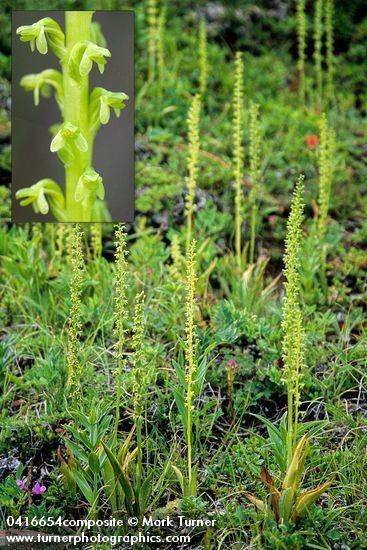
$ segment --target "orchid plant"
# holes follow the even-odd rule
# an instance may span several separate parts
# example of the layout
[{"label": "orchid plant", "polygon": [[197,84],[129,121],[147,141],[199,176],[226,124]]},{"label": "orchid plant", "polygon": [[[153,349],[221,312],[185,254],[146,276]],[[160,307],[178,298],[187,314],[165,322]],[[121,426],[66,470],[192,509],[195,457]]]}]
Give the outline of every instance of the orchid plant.
[{"label": "orchid plant", "polygon": [[48,16],[30,25],[21,26],[16,31],[21,41],[30,43],[31,51],[35,50],[44,55],[50,49],[59,60],[62,70],[47,69],[37,74],[24,75],[20,83],[25,90],[33,92],[35,106],[39,104],[40,97],[50,97],[52,89],[62,117],[62,122],[53,127],[53,138],[50,145],[50,151],[57,154],[65,169],[65,191],[52,179],[44,178],[30,186],[17,191],[16,196],[22,206],[31,204],[35,212],[45,215],[50,211],[60,222],[97,222],[110,221],[110,216],[104,200],[105,192],[102,176],[93,169],[93,143],[99,128],[109,122],[111,108],[118,118],[129,97],[124,92],[112,92],[98,86],[89,93],[89,75],[95,63],[102,75],[107,60],[111,55],[98,24],[92,21],[93,11],[65,11],[65,35],[58,23]]}]

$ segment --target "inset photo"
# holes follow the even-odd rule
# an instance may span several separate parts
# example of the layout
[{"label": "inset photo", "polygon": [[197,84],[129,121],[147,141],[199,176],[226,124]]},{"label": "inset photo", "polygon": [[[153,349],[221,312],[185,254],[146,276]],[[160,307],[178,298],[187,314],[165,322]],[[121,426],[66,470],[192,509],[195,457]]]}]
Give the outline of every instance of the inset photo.
[{"label": "inset photo", "polygon": [[12,11],[12,222],[132,222],[134,217],[134,11]]}]

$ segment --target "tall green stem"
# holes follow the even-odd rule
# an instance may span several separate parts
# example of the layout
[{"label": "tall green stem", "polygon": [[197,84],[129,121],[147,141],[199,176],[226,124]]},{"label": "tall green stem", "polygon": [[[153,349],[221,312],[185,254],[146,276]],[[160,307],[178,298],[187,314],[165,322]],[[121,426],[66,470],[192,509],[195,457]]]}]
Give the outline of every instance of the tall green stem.
[{"label": "tall green stem", "polygon": [[191,438],[192,434],[191,417],[191,410],[192,406],[191,395],[191,380],[190,383],[190,388],[188,388],[187,405],[187,435],[186,433],[187,439],[187,454],[188,482],[188,486],[191,495],[192,477],[192,443]]},{"label": "tall green stem", "polygon": [[316,72],[317,87],[318,103],[321,104],[322,102],[323,85],[322,68],[322,44],[323,24],[322,20],[323,4],[323,0],[317,0],[315,5],[314,26],[314,56]]},{"label": "tall green stem", "polygon": [[296,398],[294,402],[293,421],[292,445],[292,449],[293,453],[294,453],[297,446],[297,435],[299,419],[299,401],[300,383],[299,379],[300,377],[300,373],[298,372],[296,379],[296,381],[294,391]]},{"label": "tall green stem", "polygon": [[332,102],[334,93],[333,86],[334,64],[334,60],[333,49],[334,45],[333,26],[333,13],[334,9],[333,0],[326,0],[325,13],[326,40],[326,52],[327,74],[327,97],[329,104]]},{"label": "tall green stem", "polygon": [[66,206],[68,218],[74,221],[91,221],[83,218],[89,212],[84,212],[80,202],[75,202],[75,188],[80,177],[91,164],[91,158],[92,146],[89,134],[88,104],[89,100],[89,76],[80,76],[77,81],[71,76],[67,66],[72,47],[80,41],[90,41],[90,34],[91,22],[93,11],[68,11],[65,13],[66,33],[66,45],[67,53],[63,62],[64,104],[64,121],[69,122],[78,127],[83,136],[88,143],[88,148],[87,152],[75,151],[75,159],[71,166],[65,166],[66,196]]},{"label": "tall green stem", "polygon": [[142,479],[143,472],[142,461],[142,418],[140,415],[136,420],[137,443],[138,452],[137,459],[137,483],[139,487]]},{"label": "tall green stem", "polygon": [[117,354],[118,359],[117,362],[117,376],[116,399],[115,417],[114,428],[114,441],[117,442],[118,430],[120,419],[120,410],[122,390],[122,384],[121,380],[122,372],[122,362],[123,340],[123,336],[120,336],[118,342],[116,355]]},{"label": "tall green stem", "polygon": [[254,204],[252,207],[251,214],[251,225],[250,246],[250,258],[249,256],[250,265],[254,263],[255,247],[255,239],[257,220],[257,205]]},{"label": "tall green stem", "polygon": [[305,10],[306,8],[305,4],[305,0],[298,0],[297,7],[298,33],[298,64],[297,62],[299,79],[300,79],[299,90],[300,99],[302,104],[305,102],[305,71],[306,49],[306,45],[307,23]]},{"label": "tall green stem", "polygon": [[287,418],[287,466],[289,467],[293,457],[293,433],[294,429],[293,420],[293,396],[292,389],[288,387],[288,395]]}]

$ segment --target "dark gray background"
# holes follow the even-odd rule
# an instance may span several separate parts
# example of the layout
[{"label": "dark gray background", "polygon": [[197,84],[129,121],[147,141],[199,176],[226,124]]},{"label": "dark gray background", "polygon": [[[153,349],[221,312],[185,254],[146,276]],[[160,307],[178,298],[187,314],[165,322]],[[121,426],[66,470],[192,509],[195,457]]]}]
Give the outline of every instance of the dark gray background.
[{"label": "dark gray background", "polygon": [[[46,221],[55,221],[52,215],[45,216],[34,212],[31,205],[24,207],[20,206],[15,194],[18,189],[30,186],[43,178],[53,178],[64,190],[64,167],[56,154],[50,152],[51,135],[48,128],[62,119],[53,95],[49,99],[41,97],[38,107],[34,106],[33,92],[27,92],[19,85],[22,75],[36,73],[48,68],[61,69],[58,60],[52,52],[42,55],[36,50],[31,52],[29,43],[21,42],[15,30],[22,25],[29,25],[46,16],[52,17],[65,30],[65,11],[12,11],[12,221],[19,222]],[[111,91],[122,91],[128,94],[130,98],[118,119],[112,110],[109,124],[101,126],[94,143],[93,167],[102,176],[106,192],[106,201],[113,221],[133,221],[134,215],[134,15],[132,11],[95,11],[92,20],[99,22],[111,53],[102,76],[94,63],[90,75],[90,91],[96,86],[101,86]]]}]

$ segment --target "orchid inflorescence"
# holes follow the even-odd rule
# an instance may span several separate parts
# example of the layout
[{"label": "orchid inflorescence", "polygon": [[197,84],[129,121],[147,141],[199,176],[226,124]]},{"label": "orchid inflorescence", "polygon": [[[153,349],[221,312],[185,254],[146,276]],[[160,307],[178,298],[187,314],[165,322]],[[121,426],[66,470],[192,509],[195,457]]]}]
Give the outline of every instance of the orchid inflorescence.
[{"label": "orchid inflorescence", "polygon": [[109,122],[111,108],[118,118],[129,97],[125,93],[109,91],[101,87],[95,87],[89,95],[89,75],[95,63],[102,75],[111,52],[106,48],[106,42],[97,23],[91,21],[93,12],[66,11],[65,16],[65,35],[56,21],[49,17],[43,18],[31,25],[20,26],[16,31],[22,42],[29,42],[32,51],[36,50],[43,55],[50,50],[58,57],[61,67],[61,72],[54,69],[46,69],[37,74],[28,74],[22,78],[20,84],[27,91],[33,91],[35,105],[39,105],[40,97],[50,97],[53,90],[63,121],[53,128],[53,138],[50,145],[50,151],[57,154],[65,169],[65,191],[53,180],[45,178],[30,186],[18,190],[16,194],[22,206],[31,204],[35,212],[45,215],[50,211],[58,221],[74,222],[109,221],[110,215],[104,201],[105,193],[102,176],[94,170],[92,159],[93,143],[99,128]]}]

